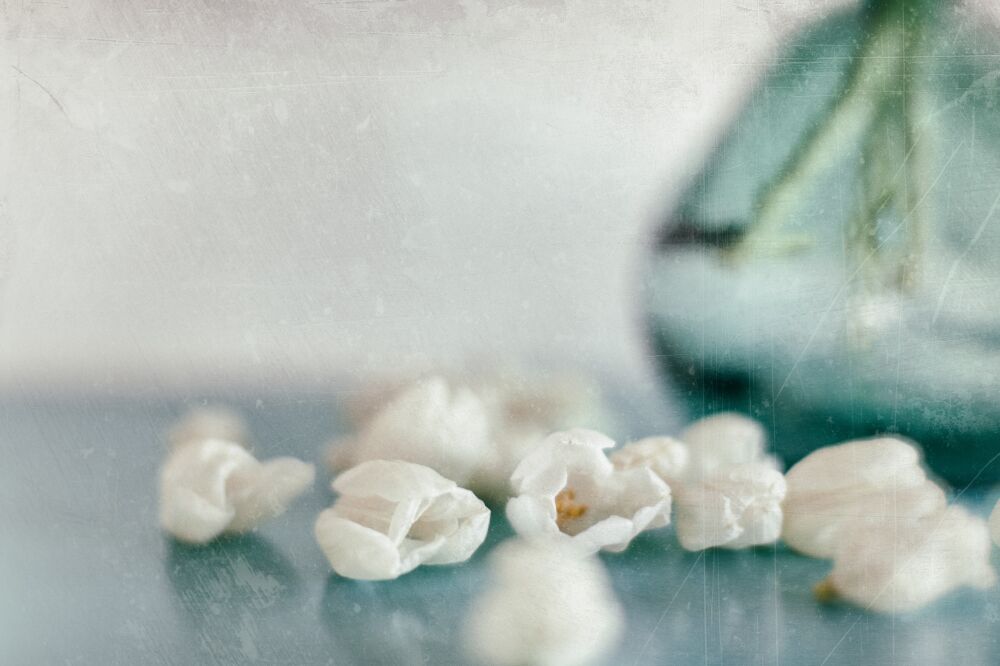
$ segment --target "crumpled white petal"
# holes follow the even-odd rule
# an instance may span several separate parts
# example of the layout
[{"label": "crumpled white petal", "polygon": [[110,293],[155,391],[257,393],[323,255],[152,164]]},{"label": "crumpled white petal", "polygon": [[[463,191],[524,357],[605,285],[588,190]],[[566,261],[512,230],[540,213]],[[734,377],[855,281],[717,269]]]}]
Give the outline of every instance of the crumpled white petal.
[{"label": "crumpled white petal", "polygon": [[617,469],[623,470],[647,467],[673,487],[673,483],[681,480],[686,476],[689,460],[689,451],[686,444],[671,437],[659,436],[646,438],[628,444],[610,454],[609,458]]},{"label": "crumpled white petal", "polygon": [[489,448],[489,422],[485,406],[473,392],[464,387],[452,388],[442,377],[432,377],[411,385],[386,403],[365,425],[355,437],[333,444],[327,460],[336,472],[370,460],[404,460],[429,467],[457,483],[465,485],[480,465]]},{"label": "crumpled white petal", "polygon": [[687,445],[689,457],[685,477],[686,481],[701,481],[730,466],[751,463],[764,464],[778,470],[782,469],[779,461],[766,453],[767,436],[760,422],[740,414],[727,412],[713,415],[694,422],[681,433],[679,439]]},{"label": "crumpled white petal", "polygon": [[292,458],[279,458],[260,463],[238,443],[217,439],[189,440],[175,446],[162,467],[160,477],[160,507],[159,512],[161,527],[179,540],[197,544],[205,543],[224,533],[239,533],[251,530],[264,521],[278,515],[314,481],[314,466]]},{"label": "crumpled white petal", "polygon": [[781,473],[766,464],[750,463],[732,466],[717,472],[702,482],[674,485],[675,530],[683,548],[693,551],[714,547],[734,549],[772,543],[780,537],[782,528],[782,504],[786,491],[785,480]]},{"label": "crumpled white petal", "polygon": [[913,611],[960,587],[988,588],[995,584],[996,575],[990,563],[991,544],[987,524],[957,505],[930,516],[888,522],[858,521],[845,531],[836,548],[833,570],[827,579],[816,588],[820,598],[838,597],[867,609],[888,613]]},{"label": "crumpled white petal", "polygon": [[861,519],[878,522],[888,519],[916,518],[940,512],[947,505],[943,490],[928,478],[922,466],[920,453],[914,446],[898,438],[883,437],[856,441],[818,449],[793,466],[786,475],[788,490],[784,505],[784,524],[782,538],[794,550],[813,557],[826,558],[833,557],[845,526]]},{"label": "crumpled white petal", "polygon": [[625,616],[599,559],[582,554],[569,544],[540,544],[517,540],[502,543],[490,556],[492,580],[486,592],[472,603],[465,628],[465,644],[470,655],[479,662],[499,666],[519,666],[529,664],[544,666],[579,666],[592,663],[608,654],[615,647],[623,632]]},{"label": "crumpled white petal", "polygon": [[168,443],[172,448],[188,442],[209,439],[218,439],[241,444],[246,446],[248,439],[248,429],[244,420],[239,414],[227,408],[215,406],[197,408],[190,411],[175,425],[171,428],[167,436]]},{"label": "crumpled white petal", "polygon": [[333,482],[333,488],[339,495],[334,505],[320,514],[315,525],[315,537],[334,570],[344,577],[369,580],[385,580],[397,578],[422,564],[450,564],[467,560],[484,541],[489,523],[490,512],[480,499],[428,467],[399,460],[374,460],[365,462],[339,475]]},{"label": "crumpled white petal", "polygon": [[579,548],[592,552],[603,549],[613,552],[623,551],[635,536],[645,530],[664,526],[669,523],[671,502],[670,489],[664,481],[647,468],[616,470],[603,451],[614,446],[614,442],[597,431],[576,429],[551,434],[520,462],[510,480],[516,495],[507,504],[507,517],[516,531],[524,537],[575,542]]}]

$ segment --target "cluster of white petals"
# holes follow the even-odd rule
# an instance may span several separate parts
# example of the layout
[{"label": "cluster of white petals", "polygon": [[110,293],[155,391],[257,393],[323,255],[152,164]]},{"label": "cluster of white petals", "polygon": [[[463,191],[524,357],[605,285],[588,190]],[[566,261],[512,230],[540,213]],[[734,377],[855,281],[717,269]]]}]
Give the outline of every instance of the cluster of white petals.
[{"label": "cluster of white petals", "polygon": [[277,458],[261,463],[239,443],[220,439],[189,438],[184,440],[176,439],[161,470],[159,516],[162,528],[181,541],[198,544],[206,543],[224,533],[241,533],[251,530],[264,521],[283,513],[291,502],[313,483],[314,466],[293,458]]},{"label": "cluster of white petals", "polygon": [[988,588],[995,584],[996,575],[990,563],[991,545],[989,530],[985,522],[956,505],[935,514],[917,518],[906,518],[888,526],[883,522],[863,521],[844,531],[837,543],[832,573],[816,590],[820,597],[835,596],[867,609],[887,613],[913,611],[960,587]]},{"label": "cluster of white petals", "polygon": [[610,454],[609,458],[617,469],[623,470],[647,467],[665,481],[672,485],[682,480],[687,472],[690,455],[686,444],[676,439],[666,436],[655,436],[629,443]]},{"label": "cluster of white petals", "polygon": [[342,471],[367,460],[400,459],[428,466],[481,496],[500,503],[511,495],[510,477],[520,460],[549,433],[580,423],[591,424],[607,420],[600,393],[593,383],[575,375],[559,374],[540,377],[508,370],[454,380],[435,375],[408,384],[392,383],[356,396],[348,405],[348,414],[358,431],[357,435],[334,443],[329,450],[328,461],[334,471]]},{"label": "cluster of white petals", "polygon": [[617,553],[624,550],[635,536],[643,531],[668,525],[670,519],[671,497],[668,485],[648,468],[616,469],[604,451],[614,446],[614,442],[599,432],[582,429],[553,433],[532,449],[516,468],[510,480],[516,495],[507,504],[506,513],[511,524],[521,536],[557,541],[571,541],[584,550],[592,552],[603,549]]},{"label": "cluster of white petals", "polygon": [[720,547],[735,549],[771,543],[779,539],[782,522],[782,504],[785,494],[785,483],[777,461],[767,454],[765,430],[755,420],[735,413],[722,413],[696,421],[676,439],[669,437],[652,437],[628,444],[609,456],[619,470],[648,468],[670,484],[674,498],[676,532],[683,548],[693,550]]},{"label": "cluster of white petals", "polygon": [[944,491],[925,474],[919,451],[909,443],[897,438],[883,437],[873,439],[853,441],[816,450],[792,467],[786,475],[788,490],[784,506],[785,517],[782,538],[795,551],[818,558],[832,558],[845,535],[863,522],[879,524],[889,521],[901,521],[936,514],[946,507]]},{"label": "cluster of white petals", "polygon": [[700,482],[685,483],[674,485],[675,529],[682,548],[694,551],[715,547],[736,549],[772,543],[780,537],[782,529],[782,502],[785,497],[786,487],[784,476],[770,465],[759,463],[743,463],[718,470]]},{"label": "cluster of white petals", "polygon": [[600,561],[579,551],[568,543],[539,543],[514,540],[498,546],[490,558],[492,577],[490,588],[472,604],[465,629],[465,642],[468,651],[478,662],[500,666],[581,666],[602,658],[617,644],[624,627],[624,615]]},{"label": "cluster of white petals", "polygon": [[335,471],[341,471],[371,460],[402,460],[429,467],[459,484],[465,485],[480,466],[489,449],[489,420],[485,404],[469,389],[462,387],[454,388],[442,377],[431,377],[415,383],[394,396],[368,420],[356,436],[334,444],[330,450],[328,462]]},{"label": "cluster of white petals", "polygon": [[490,517],[489,509],[476,496],[426,466],[398,460],[371,460],[363,463],[339,475],[333,482],[333,488],[339,495],[334,505],[320,514],[315,525],[315,537],[334,570],[344,577],[371,580],[395,579],[422,564],[436,565],[462,562],[470,557],[485,539]]}]

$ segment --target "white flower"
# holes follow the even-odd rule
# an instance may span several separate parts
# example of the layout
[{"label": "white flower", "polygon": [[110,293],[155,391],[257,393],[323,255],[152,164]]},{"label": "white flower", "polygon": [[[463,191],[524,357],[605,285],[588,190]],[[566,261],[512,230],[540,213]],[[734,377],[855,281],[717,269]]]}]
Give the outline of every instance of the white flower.
[{"label": "white flower", "polygon": [[682,442],[667,436],[645,438],[625,445],[612,453],[609,458],[617,469],[622,470],[647,467],[665,481],[672,484],[684,477],[687,471],[689,459],[689,448]]},{"label": "white flower", "polygon": [[344,577],[371,580],[395,579],[422,564],[451,564],[467,560],[485,539],[491,513],[484,504],[470,492],[425,466],[398,460],[373,460],[361,464],[339,475],[333,482],[333,488],[339,495],[334,505],[320,514],[315,525],[315,537],[334,570]]},{"label": "white flower", "polygon": [[498,666],[581,666],[607,655],[620,639],[624,625],[624,615],[600,561],[591,556],[585,556],[569,544],[540,544],[514,540],[501,544],[491,555],[492,582],[486,592],[472,603],[465,629],[465,643],[470,654],[480,662]]},{"label": "white flower", "polygon": [[584,550],[595,551],[601,549],[616,552],[624,550],[635,536],[642,531],[668,525],[670,513],[670,488],[655,474],[647,468],[616,470],[603,451],[615,445],[609,438],[595,431],[575,429],[550,435],[522,460],[512,476],[511,483],[517,495],[507,503],[507,516],[515,530],[523,536],[575,541]]},{"label": "white flower", "polygon": [[994,543],[1000,546],[1000,500],[994,507],[989,517],[989,525]]},{"label": "white flower", "polygon": [[774,458],[766,454],[766,435],[761,424],[752,419],[736,413],[720,413],[696,421],[680,434],[679,439],[687,445],[689,456],[685,480],[698,481],[730,466],[749,463],[765,464],[775,469],[780,469],[780,463]]},{"label": "white flower", "polygon": [[397,395],[372,417],[356,437],[333,445],[329,454],[329,462],[336,472],[370,460],[402,460],[429,467],[459,484],[466,484],[488,452],[489,442],[489,425],[487,413],[482,401],[466,388],[451,388],[444,378],[434,377],[416,383]]},{"label": "white flower", "polygon": [[240,415],[233,411],[223,407],[204,407],[191,410],[168,432],[167,439],[172,448],[191,441],[210,439],[216,439],[239,443],[245,445],[248,440],[248,428]]},{"label": "white flower", "polygon": [[886,437],[866,440],[858,440],[823,448],[813,452],[791,468],[786,476],[788,491],[784,506],[785,517],[782,538],[793,549],[807,555],[822,558],[833,557],[845,526],[863,519],[879,522],[885,519],[917,518],[941,511],[947,503],[942,488],[926,477],[919,453],[913,446],[899,439]]},{"label": "white flower", "polygon": [[837,596],[863,608],[883,612],[904,612],[918,609],[953,590],[965,586],[986,589],[995,584],[996,576],[990,564],[991,545],[989,531],[984,521],[971,515],[961,507],[954,506],[936,514],[899,521],[863,521],[852,524],[851,529],[845,531],[837,546],[833,569],[828,578],[817,587],[817,596],[824,600]]},{"label": "white flower", "polygon": [[189,440],[177,445],[170,452],[160,473],[160,523],[164,529],[180,540],[192,543],[205,543],[224,533],[241,533],[252,529],[262,522],[283,513],[289,504],[313,482],[314,467],[294,458],[279,458],[260,463],[238,443],[217,439]]},{"label": "white flower", "polygon": [[775,542],[780,537],[782,528],[782,511],[781,504],[787,490],[783,475],[766,464],[750,463],[728,467],[699,483],[681,484],[674,486],[675,528],[680,543],[685,549],[694,551],[714,547],[735,549]]}]

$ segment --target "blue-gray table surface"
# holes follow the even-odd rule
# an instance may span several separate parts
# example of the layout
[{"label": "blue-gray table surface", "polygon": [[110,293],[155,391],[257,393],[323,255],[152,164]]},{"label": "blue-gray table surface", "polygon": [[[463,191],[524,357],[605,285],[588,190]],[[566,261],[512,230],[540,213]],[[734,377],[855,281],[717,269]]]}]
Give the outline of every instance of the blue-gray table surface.
[{"label": "blue-gray table surface", "polygon": [[[486,582],[485,556],[510,530],[496,512],[487,543],[466,565],[424,568],[393,582],[357,582],[333,575],[312,537],[313,518],[333,499],[328,474],[320,468],[315,487],[283,516],[251,535],[197,548],[178,546],[159,532],[156,521],[156,475],[163,453],[162,434],[191,401],[134,397],[126,399],[7,399],[0,406],[0,664],[465,664],[460,638],[463,616],[470,601]],[[641,536],[625,554],[603,556],[627,613],[627,634],[610,664],[938,664],[953,660],[965,665],[1000,664],[1000,591],[954,593],[923,612],[897,617],[874,615],[843,606],[821,606],[812,599],[812,586],[828,572],[829,563],[797,556],[780,546],[742,551],[682,552],[669,529]],[[322,445],[342,430],[329,396],[282,396],[269,399],[243,398],[254,433],[255,452],[263,457],[290,454],[318,462]],[[974,488],[960,499],[985,514],[996,493]]]}]

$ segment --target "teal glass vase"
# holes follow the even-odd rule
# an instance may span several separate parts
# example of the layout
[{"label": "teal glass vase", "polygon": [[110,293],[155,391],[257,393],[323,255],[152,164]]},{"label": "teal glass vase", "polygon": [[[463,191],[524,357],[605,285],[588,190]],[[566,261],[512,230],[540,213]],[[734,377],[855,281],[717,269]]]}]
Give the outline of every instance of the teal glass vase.
[{"label": "teal glass vase", "polygon": [[931,470],[957,484],[1000,479],[1000,39],[986,19],[956,5],[925,0],[882,0],[827,18],[794,38],[753,92],[703,169],[694,177],[661,229],[645,273],[644,293],[654,354],[693,418],[721,410],[739,410],[758,418],[771,430],[774,447],[790,464],[818,446],[881,433],[897,433],[921,443]]}]

